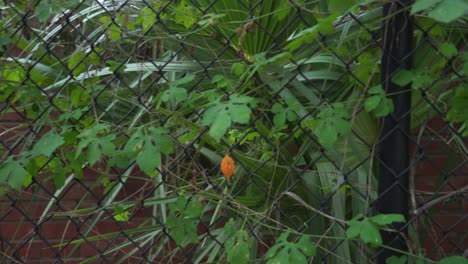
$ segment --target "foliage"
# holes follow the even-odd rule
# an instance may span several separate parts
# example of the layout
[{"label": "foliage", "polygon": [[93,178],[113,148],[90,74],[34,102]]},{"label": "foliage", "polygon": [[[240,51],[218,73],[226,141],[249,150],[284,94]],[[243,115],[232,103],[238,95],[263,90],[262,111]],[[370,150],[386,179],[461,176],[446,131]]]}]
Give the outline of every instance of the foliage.
[{"label": "foliage", "polygon": [[453,122],[457,122],[462,123],[462,127],[461,131],[463,136],[468,136],[468,113],[466,110],[466,106],[468,103],[468,87],[457,87],[455,90],[455,96],[451,102],[451,107],[447,115],[447,119]]},{"label": "foliage", "polygon": [[460,264],[467,263],[467,259],[465,257],[461,256],[453,256],[442,259],[437,263],[439,264]]},{"label": "foliage", "polygon": [[350,131],[351,127],[350,123],[346,119],[349,115],[346,110],[342,103],[336,103],[334,104],[323,108],[317,116],[317,120],[311,124],[312,128],[318,139],[320,143],[323,147],[328,148],[332,147],[337,140],[339,136],[346,136]]},{"label": "foliage", "polygon": [[432,18],[437,21],[448,23],[460,18],[465,15],[468,10],[468,2],[461,0],[456,0],[452,1],[448,0],[419,0],[414,3],[411,9],[412,14],[422,11],[428,10],[428,16]]},{"label": "foliage", "polygon": [[279,236],[278,240],[274,246],[270,248],[268,252],[266,253],[267,263],[272,264],[279,263],[277,264],[298,263],[303,264],[307,263],[307,258],[316,254],[316,249],[313,243],[309,239],[309,237],[305,235],[301,236],[298,242],[296,243],[289,242],[288,239],[290,232],[286,231]]},{"label": "foliage", "polygon": [[388,98],[385,96],[385,92],[379,84],[378,86],[371,87],[368,92],[371,96],[366,99],[364,106],[366,111],[371,112],[377,117],[384,117],[393,112],[394,108],[392,100]]},{"label": "foliage", "polygon": [[183,196],[179,196],[176,202],[169,205],[170,212],[167,220],[166,225],[170,232],[171,237],[178,244],[184,246],[188,244],[198,242],[197,229],[197,218],[200,217],[204,210],[202,205],[198,201],[194,200],[189,201]]},{"label": "foliage", "polygon": [[202,120],[201,124],[204,125],[210,126],[209,134],[218,142],[225,134],[230,127],[231,127],[232,123],[247,124],[249,123],[251,111],[251,107],[255,107],[256,103],[254,99],[250,97],[246,96],[240,96],[235,94],[230,96],[229,101],[225,102],[221,102],[219,98],[212,103],[208,105],[209,107],[206,111]]},{"label": "foliage", "polygon": [[240,264],[249,263],[250,257],[250,238],[248,234],[245,230],[236,230],[235,223],[233,217],[224,225],[224,230],[226,234],[229,238],[226,240],[224,245],[226,249],[227,255],[227,261],[230,263],[238,263]]},{"label": "foliage", "polygon": [[359,238],[373,246],[380,246],[382,243],[382,241],[379,230],[380,228],[385,227],[389,224],[393,222],[406,222],[402,215],[390,214],[381,214],[371,217],[364,217],[361,215],[356,216],[348,222],[349,227],[346,233],[348,239],[352,239]]},{"label": "foliage", "polygon": [[[92,170],[99,175],[95,182],[103,188],[102,211],[110,210],[115,221],[130,222],[135,209],[150,205],[154,214],[149,227],[144,224],[130,231],[132,239],[142,247],[149,241],[158,241],[158,249],[150,250],[154,261],[165,248],[171,248],[172,254],[191,246],[197,261],[244,263],[260,260],[269,263],[308,263],[313,256],[330,263],[363,262],[382,243],[379,231],[394,222],[405,222],[401,215],[379,215],[365,217],[376,195],[375,184],[378,173],[372,154],[379,132],[377,128],[380,119],[394,112],[392,96],[383,89],[378,67],[381,49],[368,44],[380,41],[376,37],[381,25],[380,1],[265,1],[260,6],[248,1],[133,1],[131,5],[123,1],[50,1],[40,0],[36,6],[20,1],[2,7],[0,39],[1,65],[0,99],[13,107],[11,113],[23,113],[28,120],[35,120],[31,133],[18,140],[20,151],[14,153],[2,147],[2,162],[0,166],[0,183],[10,189],[19,190],[33,183],[44,183],[52,179],[58,197],[74,178],[86,177],[84,169]],[[468,68],[468,57],[457,48],[463,41],[463,34],[455,30],[444,32],[444,24],[432,27],[433,22],[455,23],[467,12],[467,4],[460,0],[417,0],[410,10],[432,29],[440,28],[436,52],[423,36],[416,42],[425,52],[415,54],[415,67],[395,72],[391,81],[401,87],[411,87],[415,100],[430,100],[464,136],[468,136],[467,87],[463,82]],[[154,187],[153,194],[136,203],[116,199],[129,178],[137,178]],[[226,188],[217,167],[225,153],[231,153],[236,163],[236,171]],[[435,110],[420,107],[416,102],[413,124],[420,124],[432,117]],[[25,20],[30,20],[33,33],[12,31]],[[81,208],[68,213],[87,216],[94,208]],[[322,216],[300,205],[298,201],[324,211]],[[105,216],[102,212],[95,214],[89,229]],[[407,255],[387,260],[388,263],[404,263]],[[88,234],[72,243],[78,244],[90,239],[100,240]],[[264,252],[257,251],[258,244],[273,244]],[[22,52],[16,56],[2,57],[13,49]],[[331,218],[348,224],[346,231]],[[331,255],[326,251],[335,247],[340,254]],[[293,193],[298,199],[285,198],[285,193]],[[114,247],[116,251],[129,245],[124,243]],[[168,238],[159,240],[160,233],[168,234]],[[209,227],[209,236],[202,228]]]}]

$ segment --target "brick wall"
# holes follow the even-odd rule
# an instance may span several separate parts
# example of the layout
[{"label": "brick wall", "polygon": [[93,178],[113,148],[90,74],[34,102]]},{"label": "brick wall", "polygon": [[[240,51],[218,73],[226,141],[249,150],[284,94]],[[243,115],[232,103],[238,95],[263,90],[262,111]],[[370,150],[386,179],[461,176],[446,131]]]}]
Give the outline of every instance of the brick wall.
[{"label": "brick wall", "polygon": [[[11,193],[0,201],[0,232],[1,250],[4,256],[19,256],[26,263],[55,263],[58,255],[64,263],[77,263],[88,257],[99,256],[100,253],[127,240],[121,235],[96,240],[88,239],[82,243],[73,251],[74,246],[71,241],[79,239],[83,239],[82,234],[91,226],[93,217],[97,214],[87,214],[74,215],[71,211],[78,209],[98,207],[103,196],[102,188],[91,180],[81,180],[75,179],[64,191],[65,195],[58,196],[57,202],[53,203],[45,217],[42,215],[52,197],[52,193],[55,188],[50,184],[44,184],[45,189],[34,184],[24,191]],[[137,227],[144,221],[148,219],[151,212],[145,209],[131,212],[130,222],[118,222],[113,219],[112,210],[105,211],[101,221],[92,227],[88,237],[103,235]],[[124,200],[133,201],[133,198],[128,199],[129,194],[143,186],[142,181],[133,180],[127,183],[118,195],[116,200]],[[130,246],[112,254],[108,254],[104,259],[109,262],[119,259],[135,247]],[[1,263],[7,263],[5,258]]]},{"label": "brick wall", "polygon": [[[411,150],[413,154],[414,180],[416,189],[414,195],[417,207],[421,207],[434,200],[439,199],[439,201],[421,212],[417,222],[419,236],[422,240],[428,257],[439,259],[447,255],[462,255],[464,249],[468,248],[468,210],[467,191],[456,193],[456,191],[468,186],[468,161],[459,146],[454,141],[448,125],[440,118],[435,118],[414,132],[416,136],[423,128],[424,130],[418,142],[418,137],[414,136],[414,140]],[[465,138],[465,147],[467,142]]]}]

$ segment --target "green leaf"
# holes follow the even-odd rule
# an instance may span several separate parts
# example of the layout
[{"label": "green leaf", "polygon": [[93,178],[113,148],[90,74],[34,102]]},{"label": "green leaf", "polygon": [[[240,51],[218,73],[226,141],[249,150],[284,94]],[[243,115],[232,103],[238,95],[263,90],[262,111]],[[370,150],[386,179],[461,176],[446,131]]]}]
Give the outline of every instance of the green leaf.
[{"label": "green leaf", "polygon": [[173,87],[163,92],[163,94],[161,97],[161,101],[166,102],[181,102],[187,99],[188,98],[188,94],[186,89],[177,87]]},{"label": "green leaf", "polygon": [[[382,243],[382,238],[381,238],[378,225],[376,224],[368,218],[361,215],[357,215],[352,219],[347,222],[348,226],[349,226],[346,232],[347,239],[352,239],[359,238],[365,242],[373,246],[380,246]],[[400,218],[390,216],[391,220]]]},{"label": "green leaf", "polygon": [[218,113],[222,111],[224,107],[222,106],[224,105],[217,105],[212,107],[211,107],[206,110],[202,119],[201,124],[201,125],[205,126],[209,126],[210,125],[216,120]]},{"label": "green leaf", "polygon": [[414,14],[423,10],[426,10],[434,6],[438,3],[444,0],[417,0],[412,6],[411,10],[411,14]]},{"label": "green leaf", "polygon": [[457,122],[463,123],[464,127],[462,131],[462,136],[468,136],[468,111],[466,111],[466,107],[468,104],[468,87],[456,87],[455,90],[455,94],[450,103],[450,107],[447,116],[447,120],[453,122]]},{"label": "green leaf", "polygon": [[99,139],[99,146],[101,150],[102,154],[107,155],[113,155],[115,152],[115,146],[113,142],[112,142],[115,138],[116,135],[114,134],[110,134]]},{"label": "green leaf", "polygon": [[117,40],[121,39],[121,28],[115,24],[111,24],[108,29],[109,37],[112,40]]},{"label": "green leaf", "polygon": [[190,29],[197,21],[197,16],[201,17],[201,16],[195,7],[196,6],[190,5],[185,3],[185,1],[180,1],[180,4],[174,8],[175,18],[174,17],[175,22],[184,25],[185,29]]},{"label": "green leaf", "polygon": [[39,155],[43,155],[49,157],[58,147],[62,146],[65,142],[62,136],[56,134],[54,130],[51,130],[41,137],[41,138],[34,146],[31,152],[33,156]]},{"label": "green leaf", "polygon": [[183,211],[185,207],[188,202],[188,199],[184,196],[180,195],[182,196],[179,196],[175,203],[170,205],[170,209],[175,212],[181,212]]},{"label": "green leaf", "polygon": [[156,14],[155,12],[148,7],[144,7],[138,16],[136,20],[136,22],[141,23],[142,27],[145,32],[149,30],[155,23],[157,19]]},{"label": "green leaf", "polygon": [[181,223],[180,223],[178,218],[176,217],[174,213],[170,213],[168,217],[167,216],[166,224],[170,231],[170,234],[172,238],[175,242],[176,244],[181,245],[184,240],[185,236],[185,226]]},{"label": "green leaf", "polygon": [[229,106],[229,114],[231,118],[232,121],[238,123],[242,124],[246,124],[249,122],[250,118],[251,110],[247,105],[243,104],[235,104],[237,105],[233,105]]},{"label": "green leaf", "polygon": [[282,111],[283,112],[278,112],[273,118],[273,123],[276,129],[280,129],[285,125],[286,121],[286,112]]},{"label": "green leaf", "polygon": [[287,118],[287,120],[291,122],[291,121],[295,121],[297,118],[297,116],[294,111],[292,111],[289,107],[286,112]]},{"label": "green leaf", "polygon": [[362,223],[362,222],[357,219],[357,217],[354,218],[348,221],[348,226],[349,226],[346,232],[346,235],[348,239],[354,239],[359,237],[361,231]]},{"label": "green leaf", "polygon": [[64,185],[65,181],[65,176],[67,172],[67,170],[61,167],[59,167],[57,166],[54,170],[53,178],[54,184],[57,189],[61,188]]},{"label": "green leaf", "polygon": [[457,55],[458,53],[458,51],[454,44],[452,43],[446,42],[448,43],[442,43],[444,44],[440,45],[438,50],[445,56],[448,58],[450,58]]},{"label": "green leaf", "polygon": [[228,263],[234,263],[245,264],[249,263],[250,257],[249,238],[247,232],[242,230],[236,232],[225,242],[225,246],[227,254],[227,259]]},{"label": "green leaf", "polygon": [[115,213],[113,216],[115,220],[120,222],[124,222],[128,221],[130,215],[130,211],[126,208],[121,205],[117,204],[114,208]]},{"label": "green leaf", "polygon": [[301,236],[301,237],[297,243],[290,243],[287,239],[290,234],[289,229],[281,234],[278,240],[274,246],[270,248],[268,252],[265,254],[265,258],[268,260],[267,263],[276,263],[280,264],[285,263],[307,263],[307,257],[314,256],[316,253],[316,249],[313,243],[309,240],[309,236],[305,235]]},{"label": "green leaf", "polygon": [[372,96],[368,98],[367,98],[365,102],[365,110],[369,112],[370,112],[377,108],[381,100],[381,96]]},{"label": "green leaf", "polygon": [[306,235],[302,235],[298,242],[298,246],[305,255],[310,257],[311,256],[315,256],[316,254],[316,248],[314,244],[310,239],[310,237]]},{"label": "green leaf", "polygon": [[233,122],[243,124],[249,123],[251,110],[248,105],[253,106],[257,105],[253,98],[246,96],[240,96],[236,94],[232,94],[228,102],[222,102],[216,101],[212,103],[213,105],[205,111],[201,124],[205,126],[210,126],[209,135],[217,141],[219,141],[224,135]]},{"label": "green leaf", "polygon": [[125,146],[124,151],[128,155],[137,152],[137,163],[142,170],[151,177],[160,166],[161,162],[161,153],[168,154],[174,153],[174,144],[172,138],[166,134],[168,133],[167,129],[152,127],[148,128],[147,134],[143,133],[143,127],[139,127],[132,135]]},{"label": "green leaf", "polygon": [[371,87],[368,91],[369,94],[376,95],[380,95],[385,94],[385,91],[383,90],[381,85],[378,85]]},{"label": "green leaf", "polygon": [[109,70],[114,73],[117,74],[121,74],[125,72],[126,67],[125,63],[112,61],[107,59],[106,64],[109,65]]},{"label": "green leaf", "polygon": [[406,264],[407,262],[407,257],[408,256],[404,255],[399,257],[396,256],[392,256],[386,259],[385,262],[387,264]]},{"label": "green leaf", "polygon": [[219,114],[216,117],[209,130],[209,134],[214,140],[218,141],[222,138],[227,131],[228,129],[231,125],[231,118],[227,110],[224,110],[217,113]]},{"label": "green leaf", "polygon": [[48,0],[41,0],[35,10],[36,15],[38,16],[39,22],[44,23],[49,17],[52,11],[49,5]]},{"label": "green leaf", "polygon": [[[377,117],[384,117],[393,112],[394,108],[393,101],[385,96],[386,95],[376,95],[367,99],[365,103],[365,107],[366,111],[371,112]],[[371,111],[370,108],[372,105],[373,109]]]},{"label": "green leaf", "polygon": [[336,103],[331,106],[326,107],[319,113],[317,117],[316,126],[312,128],[320,143],[324,148],[331,148],[334,144],[339,136],[345,136],[350,132],[351,126],[349,122],[346,118],[348,118],[348,114],[342,103]]},{"label": "green leaf", "polygon": [[68,65],[67,65],[70,70],[74,70],[72,72],[74,76],[77,76],[82,73],[86,70],[86,67],[84,61],[85,54],[84,51],[81,50],[76,52],[69,58],[68,63]]},{"label": "green leaf", "polygon": [[[198,220],[188,216],[192,215],[201,214],[199,209],[200,205],[195,204],[195,206],[189,204],[194,203],[198,203],[200,202],[192,200],[185,208],[188,199],[183,196],[179,196],[176,202],[169,205],[170,212],[168,217],[166,221],[166,225],[170,232],[169,232],[171,236],[178,245],[185,246],[191,243],[198,242],[197,227]],[[176,212],[182,212],[177,215]],[[187,210],[191,211],[193,212],[187,212]]]},{"label": "green leaf", "polygon": [[360,235],[360,238],[365,242],[370,244],[374,246],[380,246],[382,243],[382,241],[378,227],[367,218],[366,218],[362,220]]},{"label": "green leaf", "polygon": [[143,148],[141,152],[137,155],[137,157],[136,161],[138,165],[143,171],[144,172],[149,175],[153,175],[156,169],[158,169],[161,163],[161,154],[158,149],[150,144],[146,143]]},{"label": "green leaf", "polygon": [[338,136],[337,130],[336,129],[332,123],[328,122],[324,122],[323,125],[318,125],[317,130],[315,133],[317,136],[320,143],[324,148],[328,149],[332,147],[337,140]]},{"label": "green leaf", "polygon": [[231,248],[228,252],[228,257],[227,259],[229,263],[234,263],[245,264],[249,263],[250,257],[250,251],[248,243],[242,240]]},{"label": "green leaf", "polygon": [[134,133],[132,134],[124,148],[124,151],[128,153],[133,152],[135,152],[142,148],[142,147],[144,140],[143,129],[142,127],[138,127]]},{"label": "green leaf", "polygon": [[76,148],[75,155],[75,159],[77,159],[81,153],[82,153],[83,149],[87,147],[91,141],[90,141],[86,139],[81,139],[78,144]]},{"label": "green leaf", "polygon": [[[198,221],[194,220],[186,220],[185,223],[185,231],[187,240],[187,244],[198,242],[197,227],[197,225]],[[186,245],[186,244],[182,244],[182,245]]]},{"label": "green leaf", "polygon": [[226,88],[230,87],[230,83],[229,82],[223,75],[219,74],[213,77],[212,83],[216,84],[216,86],[218,89],[221,88]]},{"label": "green leaf", "polygon": [[24,168],[20,160],[14,160],[11,158],[4,162],[2,167],[0,169],[0,183],[6,182],[13,188],[17,190],[24,186],[25,188],[31,181],[31,176]]},{"label": "green leaf", "polygon": [[270,248],[265,255],[265,258],[268,259],[272,258],[276,255],[277,251],[284,245],[282,243],[278,243],[278,242]]},{"label": "green leaf", "polygon": [[287,230],[281,234],[278,240],[282,242],[288,242],[287,238],[289,237],[290,233],[290,232],[291,231]]},{"label": "green leaf", "polygon": [[97,20],[103,24],[103,26],[108,26],[112,21],[112,19],[108,16],[103,16],[101,17]]},{"label": "green leaf", "polygon": [[416,76],[413,81],[412,86],[413,89],[417,90],[421,88],[431,86],[434,81],[434,80],[429,74],[425,73],[421,73]]},{"label": "green leaf", "polygon": [[[269,261],[272,261],[267,263],[284,264],[289,264],[289,255],[290,257],[288,250],[289,252],[289,247],[286,246],[276,254],[274,258],[271,260]],[[291,264],[293,264],[292,262]]]},{"label": "green leaf", "polygon": [[156,140],[157,144],[157,146],[160,152],[166,154],[173,154],[174,152],[174,143],[171,137],[166,135],[159,135]]},{"label": "green leaf", "polygon": [[438,262],[438,264],[468,264],[468,260],[465,257],[461,256],[452,256],[443,259]]},{"label": "green leaf", "polygon": [[230,218],[228,222],[224,225],[224,230],[227,236],[231,236],[235,234],[234,233],[238,230],[236,230],[235,223],[233,218]]},{"label": "green leaf", "polygon": [[187,205],[184,209],[183,217],[193,218],[196,218],[201,216],[203,212],[205,207],[197,200],[196,199],[192,199]]},{"label": "green leaf", "polygon": [[286,124],[286,120],[291,121],[292,121],[296,120],[297,116],[296,117],[295,111],[297,111],[301,109],[300,105],[297,101],[293,100],[289,100],[288,102],[287,100],[288,105],[286,109],[279,103],[274,103],[271,109],[271,110],[275,115],[273,118],[273,125],[274,123],[276,129],[280,129]]},{"label": "green leaf", "polygon": [[462,18],[468,11],[468,3],[464,0],[444,0],[438,4],[435,8],[428,13],[428,16],[439,22],[445,23],[449,23],[459,18]]},{"label": "green leaf", "polygon": [[284,109],[282,105],[278,103],[275,103],[272,107],[271,111],[274,113],[280,113],[284,111]]},{"label": "green leaf", "polygon": [[187,84],[193,81],[196,77],[196,75],[192,74],[191,74],[184,76],[184,77],[174,81],[170,82],[170,85],[173,86],[179,86],[185,84]]},{"label": "green leaf", "polygon": [[396,73],[392,78],[392,82],[400,86],[405,86],[411,82],[412,80],[413,82],[414,75],[411,71],[403,69],[402,69]]},{"label": "green leaf", "polygon": [[100,159],[101,155],[101,151],[99,147],[99,143],[96,141],[92,141],[88,146],[88,148],[86,152],[87,161],[88,161],[90,166],[92,166]]},{"label": "green leaf", "polygon": [[426,264],[426,262],[424,258],[424,257],[421,256],[417,258],[416,259],[414,262],[414,264]]},{"label": "green leaf", "polygon": [[301,37],[296,38],[292,40],[287,44],[286,48],[288,51],[293,52],[300,48],[303,44],[306,37],[305,36],[301,36]]},{"label": "green leaf", "polygon": [[113,167],[123,168],[127,168],[127,167],[131,160],[127,157],[129,156],[122,153],[126,153],[123,151],[119,151],[110,156],[110,158],[107,163],[108,168]]},{"label": "green leaf", "polygon": [[14,168],[14,174],[11,174],[11,176],[8,181],[11,186],[15,189],[19,189],[22,187],[27,187],[32,181],[32,175],[31,175],[25,170],[21,164],[17,164],[16,168]]},{"label": "green leaf", "polygon": [[291,247],[290,249],[289,256],[289,263],[296,264],[308,264],[307,259],[301,251],[299,251],[299,249],[295,247]]},{"label": "green leaf", "polygon": [[244,73],[246,68],[244,64],[245,63],[235,62],[237,63],[233,63],[232,68],[231,68],[233,73],[238,76],[240,76]]},{"label": "green leaf", "polygon": [[84,93],[83,89],[80,87],[74,87],[70,95],[70,101],[72,102],[73,106],[78,107],[81,102],[85,100],[82,100]]},{"label": "green leaf", "polygon": [[229,105],[230,104],[248,104],[252,106],[255,106],[256,104],[255,99],[251,97],[247,96],[240,95],[236,94],[232,94],[230,97]]},{"label": "green leaf", "polygon": [[381,226],[383,226],[396,222],[404,223],[405,221],[404,216],[400,214],[378,214],[378,215],[368,218],[373,222]]}]

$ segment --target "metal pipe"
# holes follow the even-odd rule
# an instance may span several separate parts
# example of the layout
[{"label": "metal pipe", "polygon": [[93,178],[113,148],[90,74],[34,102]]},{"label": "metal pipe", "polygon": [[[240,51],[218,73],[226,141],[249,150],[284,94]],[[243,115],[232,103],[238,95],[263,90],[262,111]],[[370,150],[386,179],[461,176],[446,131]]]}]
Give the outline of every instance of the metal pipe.
[{"label": "metal pipe", "polygon": [[[391,82],[391,78],[399,69],[411,69],[411,58],[413,31],[412,21],[408,8],[411,2],[406,0],[395,0],[384,5],[383,44],[383,51],[381,61],[381,80],[382,86],[390,96],[394,104],[394,112],[382,120],[378,149],[379,169],[379,192],[378,205],[379,213],[386,214],[392,213],[404,215],[407,220],[408,211],[409,155],[410,114],[411,100],[411,87],[401,87]],[[377,263],[385,264],[385,260],[392,255],[402,255],[388,247],[403,251],[407,250],[406,240],[407,234],[407,229],[404,224],[394,224],[390,227],[400,231],[400,233],[382,232],[383,246],[379,250],[377,257]]]}]

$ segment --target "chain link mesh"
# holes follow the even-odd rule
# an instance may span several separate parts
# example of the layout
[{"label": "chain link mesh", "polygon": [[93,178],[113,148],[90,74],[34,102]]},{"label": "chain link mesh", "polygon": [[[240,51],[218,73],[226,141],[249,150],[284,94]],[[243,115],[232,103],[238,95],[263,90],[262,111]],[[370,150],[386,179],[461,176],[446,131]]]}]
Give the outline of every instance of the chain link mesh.
[{"label": "chain link mesh", "polygon": [[[382,25],[382,7],[378,3],[338,17],[322,14],[316,1],[187,1],[104,1],[3,1],[1,11],[0,59],[0,140],[2,192],[0,218],[1,263],[109,263],[236,263],[233,258],[241,259],[244,242],[248,241],[250,255],[260,263],[270,256],[266,253],[288,229],[290,243],[300,241],[301,235],[309,235],[317,251],[314,257],[307,255],[308,248],[289,254],[306,257],[315,263],[372,263],[379,250],[359,240],[347,240],[348,220],[359,214],[370,216],[378,213],[378,167],[393,168],[379,159],[379,143],[389,131],[381,131],[381,119],[391,107],[381,85],[381,59],[386,38]],[[421,18],[414,21],[413,79],[412,96],[410,111],[399,116],[411,116],[411,130],[402,132],[410,142],[409,186],[400,186],[410,199],[404,227],[408,232],[405,242],[412,253],[436,260],[450,255],[463,254],[468,245],[466,237],[466,177],[468,170],[465,128],[450,117],[455,91],[466,84],[461,54],[466,47],[461,34],[457,39],[446,32],[464,30]],[[233,157],[237,169],[229,182],[221,173],[219,165],[225,154]],[[406,82],[402,72],[387,76],[387,81]]]}]

